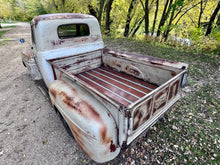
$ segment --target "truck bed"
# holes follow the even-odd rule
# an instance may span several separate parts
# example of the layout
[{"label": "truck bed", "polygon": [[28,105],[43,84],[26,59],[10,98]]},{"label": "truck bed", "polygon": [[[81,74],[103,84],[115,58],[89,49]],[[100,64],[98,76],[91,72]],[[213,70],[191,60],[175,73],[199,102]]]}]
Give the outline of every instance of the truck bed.
[{"label": "truck bed", "polygon": [[132,103],[136,101],[149,93],[153,90],[157,88],[157,86],[139,79],[117,71],[102,66],[102,67],[97,68],[81,73],[74,75],[78,78],[91,86],[100,92],[106,95],[110,98],[116,102],[125,106],[127,106]]}]

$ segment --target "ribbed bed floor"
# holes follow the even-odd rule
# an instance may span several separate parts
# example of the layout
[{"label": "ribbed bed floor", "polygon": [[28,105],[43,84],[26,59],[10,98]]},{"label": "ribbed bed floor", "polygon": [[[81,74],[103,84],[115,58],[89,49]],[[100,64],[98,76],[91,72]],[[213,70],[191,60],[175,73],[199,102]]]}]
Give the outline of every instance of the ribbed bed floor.
[{"label": "ribbed bed floor", "polygon": [[95,89],[111,98],[113,100],[120,104],[127,106],[132,103],[138,100],[156,88],[157,88],[157,86],[146,82],[128,75],[123,73],[112,70],[105,67],[102,67],[91,70],[75,75],[77,77],[88,84],[89,84],[95,88]]}]

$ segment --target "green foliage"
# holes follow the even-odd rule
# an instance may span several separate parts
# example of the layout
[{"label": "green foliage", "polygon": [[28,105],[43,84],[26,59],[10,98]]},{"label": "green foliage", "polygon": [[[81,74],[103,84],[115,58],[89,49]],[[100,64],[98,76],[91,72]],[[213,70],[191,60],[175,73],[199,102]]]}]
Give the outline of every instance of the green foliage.
[{"label": "green foliage", "polygon": [[190,40],[191,38],[192,40],[197,42],[200,41],[202,36],[206,34],[205,33],[202,28],[203,27],[198,27],[200,28],[195,28],[191,30],[189,36],[190,36]]},{"label": "green foliage", "polygon": [[213,30],[213,31],[211,35],[213,38],[219,42],[220,42],[220,26],[219,26],[214,29]]},{"label": "green foliage", "polygon": [[15,28],[17,26],[15,25],[11,25],[3,27],[4,28]]},{"label": "green foliage", "polygon": [[1,38],[3,34],[4,35],[7,31],[8,33],[8,30],[2,30],[4,31],[0,31],[0,36]]},{"label": "green foliage", "polygon": [[[141,2],[145,5],[145,0],[141,1],[137,0],[131,13],[131,17],[129,33],[129,38],[137,27],[139,27],[134,37],[141,40],[144,39],[157,41],[161,41],[169,35],[184,39],[189,38],[194,44],[188,49],[194,49],[208,52],[219,53],[220,33],[220,28],[213,28],[212,34],[208,37],[204,37],[206,26],[216,6],[217,1],[215,0],[203,1],[203,11],[201,17],[201,26],[198,28],[198,22],[200,10],[200,4],[201,0],[173,0],[171,5],[168,8],[166,12],[166,21],[161,28],[161,34],[156,40],[152,37],[144,37],[145,26],[144,21],[140,21],[144,18],[145,12]],[[80,1],[64,0],[0,0],[0,19],[7,20],[10,18],[13,20],[29,21],[37,15],[49,13],[56,13],[69,12],[90,14],[91,7],[93,11],[98,16],[100,5],[100,0],[82,0]],[[126,21],[129,7],[131,0],[114,0],[112,6],[110,14],[110,33],[107,35],[114,38],[118,38],[122,37],[125,30]],[[156,7],[156,0],[149,0],[149,29],[152,29]],[[165,3],[168,0],[160,0],[158,13],[154,31],[156,32],[161,18]],[[107,4],[108,0],[105,0],[102,16],[101,27],[103,34],[106,34],[106,28],[105,24]],[[181,48],[184,44],[176,42],[170,42],[166,43],[176,47],[179,44]]]}]

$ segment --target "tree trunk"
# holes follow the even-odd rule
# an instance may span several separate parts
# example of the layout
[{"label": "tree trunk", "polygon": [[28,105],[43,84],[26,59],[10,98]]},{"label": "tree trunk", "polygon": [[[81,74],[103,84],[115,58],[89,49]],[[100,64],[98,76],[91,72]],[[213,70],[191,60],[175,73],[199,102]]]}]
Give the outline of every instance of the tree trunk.
[{"label": "tree trunk", "polygon": [[100,0],[100,4],[98,14],[98,20],[100,25],[101,25],[102,15],[105,2],[105,0]]},{"label": "tree trunk", "polygon": [[144,21],[144,16],[138,23],[137,27],[135,28],[131,35],[131,37],[134,37],[136,33],[140,27],[143,21]]},{"label": "tree trunk", "polygon": [[157,19],[158,10],[159,6],[159,0],[157,0],[156,3],[156,8],[154,18],[153,25],[151,33],[152,37],[153,36],[156,23]]},{"label": "tree trunk", "polygon": [[[202,26],[201,25],[201,18],[206,6],[207,2],[207,0],[206,1],[202,0],[200,2],[200,12],[198,20],[198,27]],[[205,2],[204,7],[203,6],[203,2]]]},{"label": "tree trunk", "polygon": [[106,32],[104,33],[109,34],[110,32],[110,23],[111,25],[110,17],[110,13],[112,8],[112,4],[114,0],[110,0],[107,2],[106,9],[106,17],[105,26],[105,30]]},{"label": "tree trunk", "polygon": [[145,35],[149,35],[149,13],[148,0],[145,0]]},{"label": "tree trunk", "polygon": [[201,0],[200,5],[200,12],[198,22],[198,27],[200,27],[201,22],[201,18],[203,11],[203,0]]},{"label": "tree trunk", "polygon": [[218,12],[220,8],[220,0],[219,0],[217,6],[214,11],[210,18],[210,20],[208,24],[207,30],[205,36],[207,36],[211,33],[212,29],[212,25],[215,19],[215,17],[216,17]]},{"label": "tree trunk", "polygon": [[95,17],[97,18],[97,13],[93,6],[91,5],[93,4],[88,4],[89,13]]},{"label": "tree trunk", "polygon": [[216,25],[219,26],[220,26],[220,15],[219,13],[218,18],[216,22]]},{"label": "tree trunk", "polygon": [[[157,36],[160,36],[161,32],[161,27],[164,25],[167,18],[168,12],[169,14],[170,9],[169,9],[171,6],[173,0],[166,0],[166,1],[163,12],[161,18],[158,28],[157,32]],[[168,3],[169,4],[169,8],[168,6]],[[170,2],[170,5],[169,3]]]},{"label": "tree trunk", "polygon": [[[173,21],[174,14],[176,9],[176,5],[174,5],[174,6],[171,13],[170,19],[168,24],[167,29],[164,34],[164,41],[167,41],[169,33],[171,30],[171,25]],[[176,2],[175,1],[175,3],[176,3]]]},{"label": "tree trunk", "polygon": [[57,12],[58,9],[58,4],[57,6],[54,0],[53,1],[53,5],[56,9]]},{"label": "tree trunk", "polygon": [[134,7],[134,5],[137,0],[132,0],[129,7],[127,16],[125,29],[124,36],[124,37],[128,37],[130,28],[130,24],[132,17],[131,19],[131,14]]}]

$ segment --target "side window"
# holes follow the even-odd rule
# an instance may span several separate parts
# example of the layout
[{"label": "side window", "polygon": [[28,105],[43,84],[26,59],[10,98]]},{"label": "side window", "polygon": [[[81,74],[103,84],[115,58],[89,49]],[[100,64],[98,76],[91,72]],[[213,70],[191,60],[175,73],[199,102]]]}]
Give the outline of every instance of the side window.
[{"label": "side window", "polygon": [[66,25],[62,25],[58,27],[58,35],[60,39],[64,39],[78,37],[89,36],[90,33],[88,25],[84,24],[68,24]]}]

